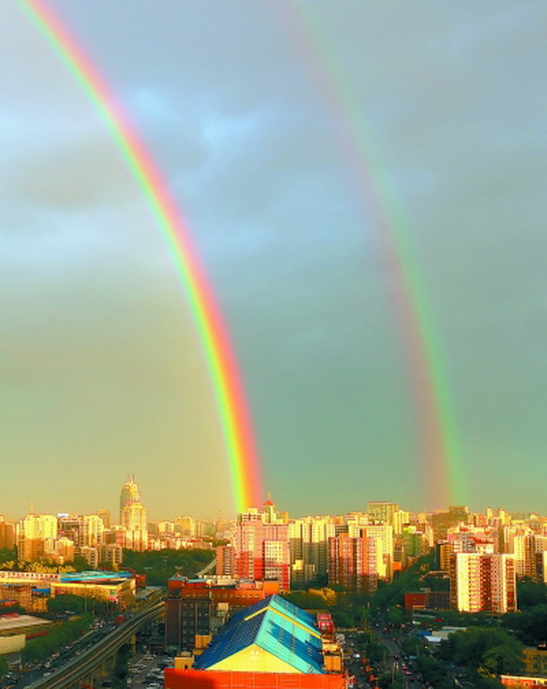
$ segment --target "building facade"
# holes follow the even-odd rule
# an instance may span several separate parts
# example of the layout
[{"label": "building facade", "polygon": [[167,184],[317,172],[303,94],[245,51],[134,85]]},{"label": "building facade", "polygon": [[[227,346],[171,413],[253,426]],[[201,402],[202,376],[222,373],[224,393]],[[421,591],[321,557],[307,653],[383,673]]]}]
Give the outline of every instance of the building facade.
[{"label": "building facade", "polygon": [[510,555],[501,554],[456,553],[451,555],[450,562],[450,587],[451,607],[461,612],[478,612],[482,611],[501,614],[517,610],[516,591],[516,579],[514,561]]}]

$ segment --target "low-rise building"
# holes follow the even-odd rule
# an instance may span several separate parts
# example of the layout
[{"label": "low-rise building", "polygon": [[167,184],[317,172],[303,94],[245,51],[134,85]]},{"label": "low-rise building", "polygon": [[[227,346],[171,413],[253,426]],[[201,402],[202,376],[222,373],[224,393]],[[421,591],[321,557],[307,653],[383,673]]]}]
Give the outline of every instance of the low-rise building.
[{"label": "low-rise building", "polygon": [[[325,663],[321,633],[316,629],[314,618],[282,598],[274,595],[235,615],[223,631],[217,635],[210,646],[197,658],[193,669],[166,669],[164,685],[166,689],[200,689],[206,686],[211,689],[226,689],[236,687],[267,687],[273,689],[288,687],[292,689],[347,689],[347,675],[341,671],[329,672]],[[328,663],[328,665],[339,667],[338,663]]]}]

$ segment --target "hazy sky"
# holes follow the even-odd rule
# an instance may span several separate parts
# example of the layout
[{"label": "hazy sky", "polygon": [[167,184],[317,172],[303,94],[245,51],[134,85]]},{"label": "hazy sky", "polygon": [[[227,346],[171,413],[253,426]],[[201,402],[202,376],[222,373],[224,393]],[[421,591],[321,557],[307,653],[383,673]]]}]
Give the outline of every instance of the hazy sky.
[{"label": "hazy sky", "polygon": [[[436,331],[434,343],[446,371],[446,393],[458,441],[453,468],[464,488],[458,498],[475,508],[500,505],[546,513],[547,449],[547,172],[546,3],[542,0],[432,2],[420,0],[307,0],[57,0],[50,2],[123,103],[178,200],[230,330],[247,392],[266,483],[279,507],[296,514],[365,510],[367,500],[394,500],[411,510],[435,507],[420,451],[405,347],[391,296],[397,276],[388,270],[380,247],[397,208],[397,231],[422,285],[421,303]],[[1,277],[0,514],[24,515],[31,499],[37,512],[115,510],[125,475],[134,472],[151,517],[233,515],[232,491],[214,398],[186,299],[167,248],[138,188],[95,110],[60,60],[15,2],[0,5],[0,263]]]}]

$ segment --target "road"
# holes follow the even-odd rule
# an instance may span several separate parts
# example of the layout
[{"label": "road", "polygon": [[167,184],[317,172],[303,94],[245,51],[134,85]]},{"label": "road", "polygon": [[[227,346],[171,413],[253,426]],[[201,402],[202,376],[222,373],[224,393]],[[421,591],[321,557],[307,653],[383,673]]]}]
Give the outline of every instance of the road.
[{"label": "road", "polygon": [[[378,668],[377,674],[403,675],[407,689],[421,689],[423,685],[417,674],[413,662],[405,658],[398,639],[393,631],[380,625],[375,626],[374,631],[378,640],[385,648],[385,659]],[[369,681],[369,673],[365,670],[366,661],[356,650],[354,643],[357,635],[356,633],[345,634],[346,640],[344,647],[346,658],[346,665],[350,674],[355,677],[355,684],[357,689],[370,689],[376,686],[375,680]]]},{"label": "road", "polygon": [[415,670],[412,667],[412,663],[405,657],[397,637],[392,636],[393,632],[380,630],[377,632],[379,641],[387,648],[387,657],[385,667],[385,672],[398,673],[405,677],[406,686],[409,689],[420,689],[423,683],[417,678]]},{"label": "road", "polygon": [[114,653],[135,634],[142,625],[160,615],[164,608],[164,601],[159,601],[145,608],[131,619],[127,621],[99,640],[75,658],[71,660],[48,677],[42,677],[28,685],[29,689],[66,689],[79,681]]}]

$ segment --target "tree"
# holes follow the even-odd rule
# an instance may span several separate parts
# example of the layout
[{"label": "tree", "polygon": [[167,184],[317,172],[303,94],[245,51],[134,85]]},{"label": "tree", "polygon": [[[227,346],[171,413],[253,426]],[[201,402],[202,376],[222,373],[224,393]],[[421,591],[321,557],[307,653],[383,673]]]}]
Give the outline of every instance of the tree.
[{"label": "tree", "polygon": [[547,604],[539,604],[535,606],[527,608],[524,612],[518,613],[511,613],[504,616],[503,623],[505,628],[514,632],[523,643],[533,645],[547,641]]},{"label": "tree", "polygon": [[404,610],[400,607],[393,607],[388,610],[386,616],[388,623],[394,626],[399,627],[404,623],[405,617]]},{"label": "tree", "polygon": [[517,594],[520,610],[524,611],[535,606],[547,604],[547,585],[542,582],[535,582],[528,577],[525,577],[517,583]]},{"label": "tree", "polygon": [[503,629],[471,627],[465,631],[461,631],[451,635],[446,641],[441,642],[441,654],[443,658],[450,659],[458,665],[468,667],[474,670],[480,670],[484,673],[499,674],[506,672],[519,672],[523,667],[522,652],[523,646],[516,638]]},{"label": "tree", "polygon": [[384,673],[378,678],[377,682],[377,686],[381,689],[405,689],[406,683],[405,678],[399,673]]},{"label": "tree", "polygon": [[516,649],[513,645],[507,644],[503,644],[488,649],[483,655],[481,661],[481,665],[488,673],[497,675],[504,674],[515,674],[521,671],[524,666],[521,650]]},{"label": "tree", "polygon": [[123,566],[140,573],[146,573],[149,585],[167,586],[167,580],[177,572],[188,577],[193,577],[202,569],[214,559],[214,551],[207,549],[192,549],[178,550],[168,549],[160,551],[148,551],[140,552],[124,549],[123,554]]}]

